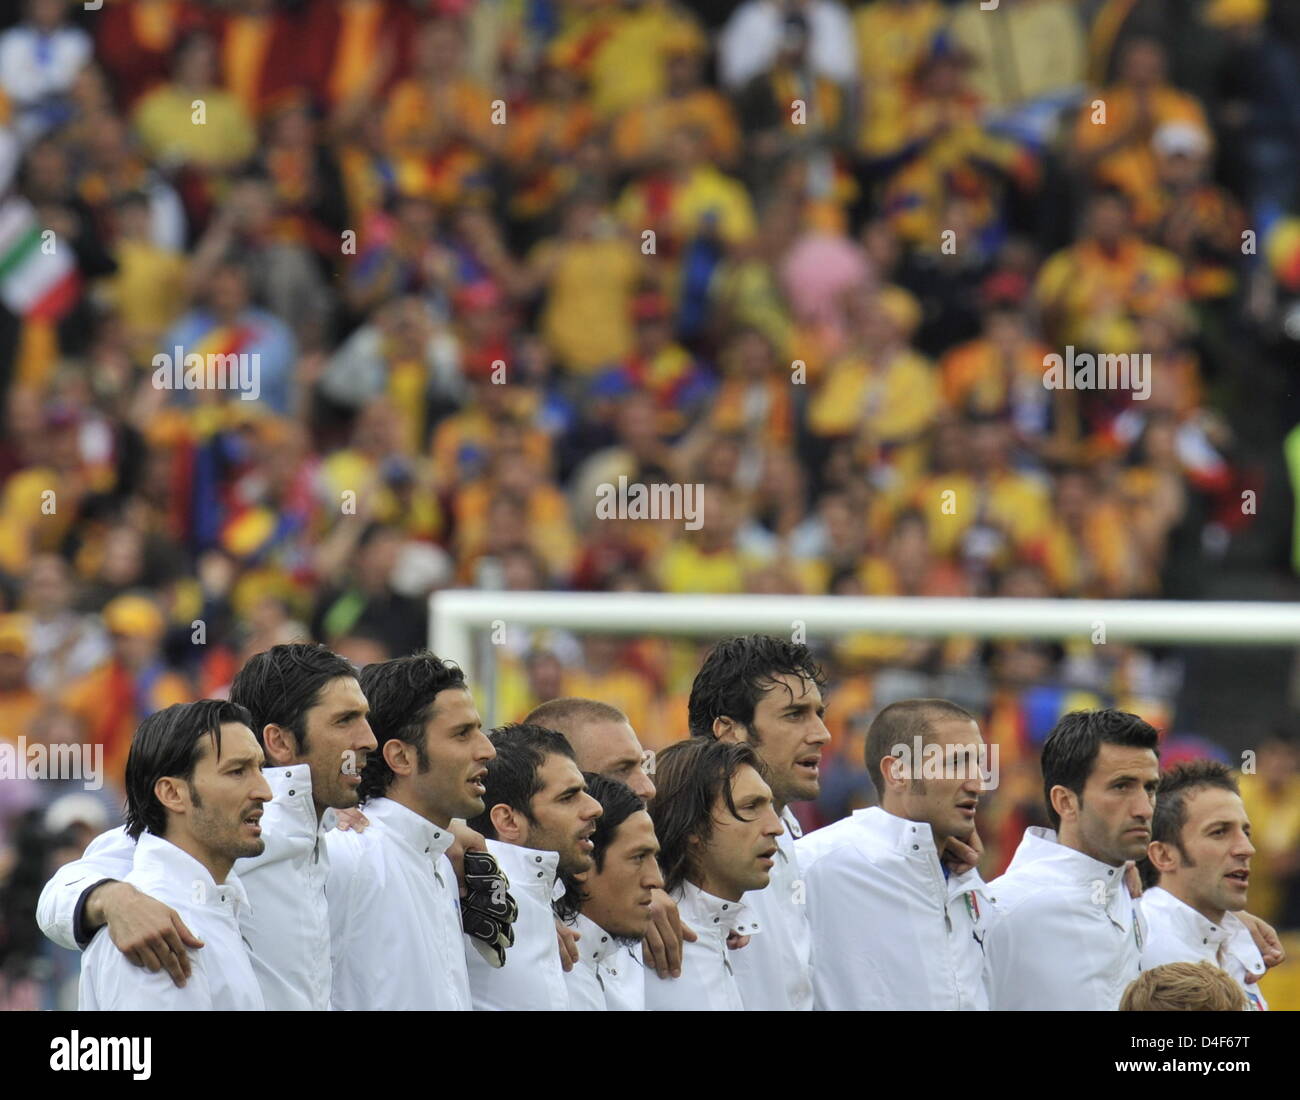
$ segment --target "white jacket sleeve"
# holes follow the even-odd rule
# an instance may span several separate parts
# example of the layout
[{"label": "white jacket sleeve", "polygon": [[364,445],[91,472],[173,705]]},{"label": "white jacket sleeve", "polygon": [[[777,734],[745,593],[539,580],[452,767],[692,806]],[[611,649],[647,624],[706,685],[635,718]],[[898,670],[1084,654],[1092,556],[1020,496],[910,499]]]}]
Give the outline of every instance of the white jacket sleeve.
[{"label": "white jacket sleeve", "polygon": [[123,826],[101,834],[90,843],[81,858],[59,868],[43,889],[37,905],[37,923],[45,935],[60,946],[73,950],[81,949],[87,945],[77,941],[74,923],[78,915],[82,896],[89,887],[106,879],[124,880],[132,869],[136,843]]},{"label": "white jacket sleeve", "polygon": [[327,884],[332,970],[331,1008],[336,1011],[362,1010],[375,1007],[366,1001],[364,954],[367,944],[359,919],[368,900],[372,904],[377,896],[372,866],[364,857],[362,838],[357,833],[333,830],[326,835],[330,861]]},{"label": "white jacket sleeve", "polygon": [[176,1012],[181,1011],[213,1011],[213,997],[211,984],[201,952],[190,952],[191,974],[183,987],[177,987],[166,970],[154,972],[132,964],[110,943],[86,953],[79,984],[78,1011]]}]

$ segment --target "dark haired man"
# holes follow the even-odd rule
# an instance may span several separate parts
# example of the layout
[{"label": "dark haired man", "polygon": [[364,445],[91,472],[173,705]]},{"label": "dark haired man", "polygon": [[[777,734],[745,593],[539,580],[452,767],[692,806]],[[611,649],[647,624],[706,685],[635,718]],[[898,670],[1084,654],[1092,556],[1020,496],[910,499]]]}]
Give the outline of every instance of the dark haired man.
[{"label": "dark haired man", "polygon": [[[652,780],[654,753],[644,749],[623,712],[605,702],[579,697],[564,697],[550,700],[538,706],[524,719],[524,723],[541,725],[559,731],[573,747],[576,761],[581,769],[625,784],[646,803],[654,797],[655,788]],[[643,959],[663,976],[680,972],[682,943],[695,934],[682,926],[676,905],[665,892],[656,889],[651,909],[653,921],[643,943]]]},{"label": "dark haired man", "polygon": [[[376,743],[367,721],[368,705],[351,664],[321,645],[285,643],[249,658],[232,683],[231,699],[251,712],[254,733],[266,756],[265,777],[273,793],[261,823],[267,849],[259,856],[241,860],[237,870],[252,903],[241,921],[269,1010],[327,1010],[332,983],[329,914],[325,891],[329,865],[325,834],[331,822],[326,810],[357,805],[361,769]],[[59,869],[42,892],[37,913],[42,932],[68,949],[84,946],[96,929],[107,923],[111,939],[129,960],[152,971],[165,968],[180,985],[191,971],[187,948],[201,947],[174,909],[123,881],[133,865],[134,841],[125,829],[114,829],[93,840],[82,858]]]},{"label": "dark haired man", "polygon": [[645,1005],[644,968],[636,954],[652,922],[652,894],[664,886],[657,860],[659,846],[650,817],[641,799],[625,784],[596,774],[584,773],[588,791],[603,807],[593,835],[592,869],[581,878],[581,908],[574,921],[579,934],[579,960],[566,976],[570,1010],[643,1010]]},{"label": "dark haired man", "polygon": [[764,931],[745,950],[736,952],[732,967],[747,1010],[808,1010],[813,1007],[812,944],[794,841],[802,834],[789,803],[815,799],[820,793],[820,759],[830,735],[824,723],[823,675],[806,646],[770,636],[757,635],[725,639],[712,649],[694,679],[688,705],[690,731],[693,736],[749,744],[757,754],[772,793],[773,807],[783,824],[771,874],[771,885],[747,901]]},{"label": "dark haired man", "polygon": [[1176,765],[1161,776],[1144,874],[1149,887],[1142,896],[1142,910],[1149,929],[1141,960],[1143,969],[1174,962],[1209,962],[1226,971],[1244,992],[1250,1009],[1266,1010],[1267,1006],[1256,983],[1266,967],[1249,930],[1235,914],[1245,909],[1252,854],[1251,827],[1235,778],[1225,765],[1207,759]]},{"label": "dark haired man", "polygon": [[329,834],[334,1007],[343,1010],[470,1010],[471,1002],[455,874],[446,853],[454,840],[451,821],[481,814],[487,765],[495,755],[460,669],[426,652],[367,666],[360,676],[378,746],[367,760],[359,788],[370,825],[363,832],[335,830]]},{"label": "dark haired man", "polygon": [[941,699],[914,699],[888,705],[873,720],[867,732],[866,763],[881,803],[805,836],[794,845],[806,886],[809,920],[818,953],[833,964],[814,969],[817,1008],[824,1010],[965,1010],[989,1008],[982,941],[994,914],[991,899],[977,869],[955,874],[942,860],[949,837],[968,843],[974,835],[976,807],[988,770],[982,757],[984,744],[975,718],[961,707]]},{"label": "dark haired man", "polygon": [[127,831],[136,842],[131,869],[124,880],[174,908],[205,945],[192,961],[190,979],[182,988],[174,984],[168,974],[135,966],[113,945],[107,932],[95,936],[83,955],[77,1008],[84,1010],[254,1011],[266,1007],[241,934],[240,919],[249,902],[233,869],[236,860],[259,856],[264,851],[260,820],[272,793],[261,771],[262,753],[249,727],[250,717],[245,708],[212,699],[194,703],[173,705],[148,717],[135,732],[126,767]]},{"label": "dark haired man", "polygon": [[553,904],[563,887],[556,876],[580,874],[592,869],[593,833],[602,807],[587,793],[585,780],[574,759],[573,750],[561,733],[541,726],[518,724],[496,728],[489,736],[497,755],[487,762],[483,796],[484,811],[467,823],[487,838],[487,848],[507,875],[517,908],[513,944],[499,969],[488,964],[477,951],[467,957],[474,1010],[568,1010],[568,1000],[564,972],[556,946],[556,925]]},{"label": "dark haired man", "polygon": [[985,941],[990,967],[990,1003],[996,1010],[1116,1010],[1129,983],[1137,977],[1146,933],[1137,899],[1130,893],[1125,873],[1125,862],[1140,859],[1148,848],[1159,772],[1157,731],[1138,716],[1112,709],[1070,712],[1060,719],[1043,746],[1041,761],[1048,815],[1057,832],[1036,827],[1028,829],[1006,873],[990,884],[999,914]]},{"label": "dark haired man", "polygon": [[681,978],[647,977],[645,1006],[652,1011],[738,1011],[746,1009],[730,958],[750,949],[753,943],[731,952],[726,944],[730,935],[762,937],[766,933],[747,902],[768,887],[783,828],[756,751],[748,744],[694,738],[673,744],[659,754],[656,770],[658,789],[650,810],[659,843],[665,888],[677,900],[683,920],[696,931],[698,939],[685,945]]}]

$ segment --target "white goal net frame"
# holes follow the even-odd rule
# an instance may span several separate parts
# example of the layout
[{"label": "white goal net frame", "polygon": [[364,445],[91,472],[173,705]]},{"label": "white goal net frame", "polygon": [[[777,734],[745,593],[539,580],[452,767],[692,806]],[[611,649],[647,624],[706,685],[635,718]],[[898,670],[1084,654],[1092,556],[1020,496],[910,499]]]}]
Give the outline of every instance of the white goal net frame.
[{"label": "white goal net frame", "polygon": [[813,642],[858,633],[918,637],[966,636],[1050,640],[1091,639],[1097,642],[1180,645],[1300,646],[1300,603],[964,598],[538,592],[450,589],[430,596],[430,648],[436,655],[460,664],[487,704],[486,724],[496,724],[492,633],[515,627],[549,627],[582,633],[649,634],[700,637],[763,633]]}]

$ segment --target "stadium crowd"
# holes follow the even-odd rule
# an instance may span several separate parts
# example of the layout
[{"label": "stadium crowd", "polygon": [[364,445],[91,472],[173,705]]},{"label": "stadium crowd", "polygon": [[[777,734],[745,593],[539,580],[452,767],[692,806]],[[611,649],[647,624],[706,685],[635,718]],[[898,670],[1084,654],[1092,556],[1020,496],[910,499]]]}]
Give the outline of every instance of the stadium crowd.
[{"label": "stadium crowd", "polygon": [[[107,784],[87,799],[54,782],[0,783],[0,959],[10,982],[69,964],[43,944],[30,916],[49,867],[119,820],[130,737],[148,714],[174,703],[224,694],[246,659],[276,644],[313,638],[360,666],[409,654],[428,642],[427,595],[442,586],[639,592],[1196,598],[1220,554],[1253,520],[1234,398],[1267,372],[1300,278],[1300,19],[1289,5],[1258,0],[1002,0],[996,9],[934,0],[747,0],[737,5],[587,0],[107,0],[95,11],[59,0],[28,0],[0,46],[0,741],[103,744]],[[1002,785],[982,818],[988,871],[1005,869],[1025,825],[1044,824],[1037,752],[1062,713],[1112,704],[1170,732],[1179,662],[1140,646],[858,637],[811,639],[836,691],[820,797],[798,808],[807,825],[829,823],[876,797],[863,762],[868,722],[888,702],[931,694],[961,702],[1001,750]],[[707,647],[677,639],[506,630],[488,714],[514,721],[558,695],[616,705],[652,750],[685,737],[688,693]],[[1300,927],[1300,757],[1279,734],[1242,792],[1260,822],[1251,908],[1280,927]],[[691,531],[678,519],[596,519],[595,493],[619,481],[703,485],[703,525]],[[1148,392],[1045,388],[1045,356],[1075,352],[1146,356]],[[255,356],[257,394],[169,387],[171,356]],[[1181,731],[1186,754],[1228,756],[1203,729]]]}]

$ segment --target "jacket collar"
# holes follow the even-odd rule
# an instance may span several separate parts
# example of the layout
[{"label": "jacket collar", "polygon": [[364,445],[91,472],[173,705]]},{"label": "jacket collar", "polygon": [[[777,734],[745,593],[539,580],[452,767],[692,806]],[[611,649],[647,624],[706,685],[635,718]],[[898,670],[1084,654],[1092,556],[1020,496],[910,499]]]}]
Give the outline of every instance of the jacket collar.
[{"label": "jacket collar", "polygon": [[878,806],[853,811],[852,819],[856,825],[878,840],[887,844],[908,856],[915,854],[928,853],[938,859],[933,832],[928,823],[912,821],[886,811]]},{"label": "jacket collar", "polygon": [[1197,946],[1215,954],[1222,947],[1252,973],[1262,974],[1265,969],[1261,956],[1248,929],[1233,912],[1226,912],[1222,924],[1216,924],[1166,889],[1158,886],[1143,892],[1142,899],[1145,911],[1157,911],[1169,921],[1178,940],[1192,946]]},{"label": "jacket collar", "polygon": [[577,945],[580,960],[594,968],[618,951],[620,945],[615,938],[586,916],[580,913],[575,918],[574,928],[580,935]]},{"label": "jacket collar", "polygon": [[[913,821],[888,812],[877,806],[854,811],[852,819],[856,826],[880,842],[894,849],[906,859],[923,863],[932,868],[938,864],[940,876],[944,874],[940,854],[936,847],[932,828],[928,823]],[[944,892],[949,899],[971,891],[987,892],[987,886],[979,875],[977,867],[960,874],[948,874],[944,880]]]},{"label": "jacket collar", "polygon": [[[305,821],[315,820],[315,805],[312,795],[312,785],[309,764],[269,765],[263,769],[263,776],[272,792],[272,801],[302,816]],[[323,833],[336,825],[333,809],[326,809],[317,826],[317,831]]]},{"label": "jacket collar", "polygon": [[1101,892],[1096,902],[1104,905],[1112,920],[1127,929],[1133,914],[1130,895],[1124,881],[1124,867],[1107,864],[1061,843],[1055,830],[1035,826],[1027,829],[1007,870],[1008,875],[1028,870],[1037,877],[1053,879],[1063,884]]},{"label": "jacket collar", "polygon": [[242,883],[232,870],[224,883],[218,884],[204,865],[173,843],[146,831],[141,834],[136,844],[133,868],[141,877],[170,887],[168,893],[175,895],[179,889],[189,904],[227,912],[236,917],[242,912],[252,912]]},{"label": "jacket collar", "polygon": [[1055,830],[1035,826],[1027,828],[1008,868],[1008,874],[1034,864],[1063,878],[1081,884],[1101,880],[1109,888],[1123,881],[1123,866],[1112,866],[1061,843]]},{"label": "jacket collar", "polygon": [[450,829],[436,824],[396,801],[382,797],[370,800],[365,804],[364,811],[367,816],[380,823],[417,854],[436,864],[456,839]]},{"label": "jacket collar", "polygon": [[557,882],[558,852],[533,849],[496,840],[487,840],[487,846],[506,874],[512,887],[524,888],[543,896],[548,902],[553,900],[555,892],[563,887]]},{"label": "jacket collar", "polygon": [[743,935],[751,935],[761,931],[757,917],[743,900],[736,902],[719,898],[704,891],[693,883],[684,882],[679,892],[679,905],[681,910],[690,915],[685,921],[694,929],[721,931],[724,939],[727,932],[733,931]]}]

